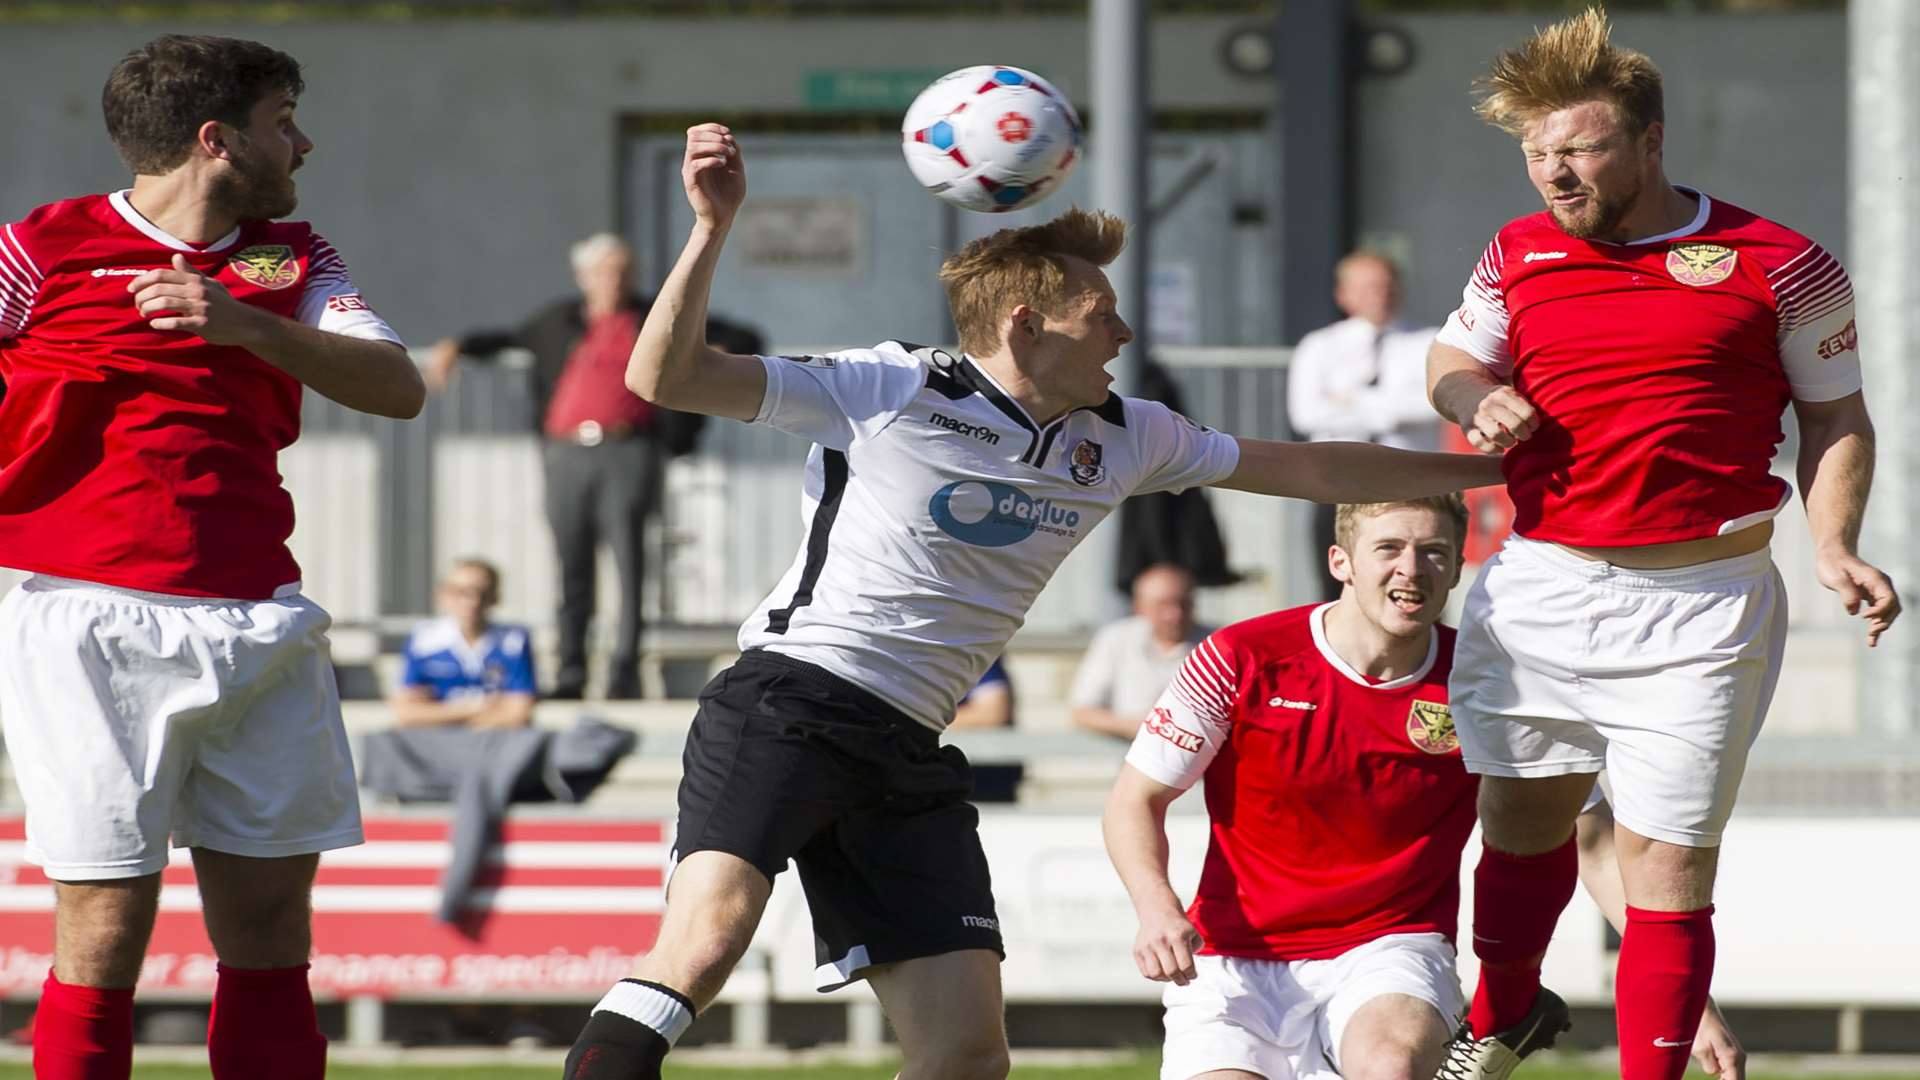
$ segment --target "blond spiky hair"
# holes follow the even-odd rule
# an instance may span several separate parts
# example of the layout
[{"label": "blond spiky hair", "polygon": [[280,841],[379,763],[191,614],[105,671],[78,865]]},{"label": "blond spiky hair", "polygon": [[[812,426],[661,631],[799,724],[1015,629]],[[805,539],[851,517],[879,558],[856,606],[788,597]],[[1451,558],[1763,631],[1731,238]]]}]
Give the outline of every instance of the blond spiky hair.
[{"label": "blond spiky hair", "polygon": [[1602,8],[1597,6],[1539,31],[1516,48],[1503,51],[1474,86],[1484,94],[1475,110],[1485,121],[1519,138],[1529,125],[1550,113],[1595,100],[1610,102],[1634,135],[1664,119],[1662,78],[1656,65],[1644,54],[1610,44],[1610,23]]},{"label": "blond spiky hair", "polygon": [[938,276],[945,289],[962,351],[982,357],[998,351],[1003,339],[1001,322],[1017,305],[1024,304],[1052,315],[1061,314],[1062,303],[1068,299],[1066,257],[1076,257],[1101,268],[1111,263],[1124,247],[1128,227],[1120,218],[1102,211],[1089,212],[1076,207],[1041,225],[1004,229],[970,242],[943,262]]}]

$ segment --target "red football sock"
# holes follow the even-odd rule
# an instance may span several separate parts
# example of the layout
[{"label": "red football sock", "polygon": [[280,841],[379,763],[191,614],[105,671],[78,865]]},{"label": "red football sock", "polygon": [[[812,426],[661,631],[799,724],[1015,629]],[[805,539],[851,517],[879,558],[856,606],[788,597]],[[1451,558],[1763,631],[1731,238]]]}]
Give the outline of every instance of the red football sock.
[{"label": "red football sock", "polygon": [[1531,1009],[1540,987],[1540,966],[1561,912],[1571,899],[1578,877],[1577,851],[1572,837],[1562,847],[1538,855],[1512,855],[1485,845],[1474,876],[1473,948],[1481,963],[1479,981],[1467,1018],[1475,1038],[1484,1038],[1521,1022]]},{"label": "red football sock", "polygon": [[134,1035],[133,1012],[133,990],[83,987],[62,983],[49,971],[33,1022],[33,1067],[36,1080],[127,1080],[130,1076]]},{"label": "red football sock", "polygon": [[1708,998],[1715,955],[1712,906],[1689,912],[1648,911],[1629,906],[1616,973],[1616,1008],[1623,1080],[1677,1080],[1685,1073],[1695,1035]]},{"label": "red football sock", "polygon": [[290,968],[246,970],[219,965],[208,1031],[208,1045],[212,1076],[217,1080],[254,1080],[270,1076],[280,1080],[324,1080],[327,1042],[319,1030],[308,980],[308,964]]}]

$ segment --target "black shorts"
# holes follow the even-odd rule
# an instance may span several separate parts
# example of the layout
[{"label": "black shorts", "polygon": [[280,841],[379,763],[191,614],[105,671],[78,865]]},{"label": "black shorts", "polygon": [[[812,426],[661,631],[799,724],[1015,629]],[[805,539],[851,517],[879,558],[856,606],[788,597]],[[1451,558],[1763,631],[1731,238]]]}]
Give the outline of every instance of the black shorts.
[{"label": "black shorts", "polygon": [[702,850],[721,851],[749,861],[771,880],[794,859],[815,929],[818,986],[824,992],[857,980],[865,967],[968,949],[990,949],[1004,957],[987,864],[978,836],[978,813],[969,802],[972,775],[962,751],[939,743],[939,735],[859,687],[812,664],[754,649],[707,684],[685,744],[674,849],[675,861]]}]

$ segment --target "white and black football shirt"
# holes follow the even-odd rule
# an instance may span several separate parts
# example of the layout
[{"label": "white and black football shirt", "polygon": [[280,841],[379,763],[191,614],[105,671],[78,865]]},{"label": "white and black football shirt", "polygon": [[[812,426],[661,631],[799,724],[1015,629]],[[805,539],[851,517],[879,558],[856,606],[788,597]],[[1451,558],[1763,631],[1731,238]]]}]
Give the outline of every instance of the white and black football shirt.
[{"label": "white and black football shirt", "polygon": [[807,538],[785,575],[740,630],[739,647],[764,649],[807,661],[868,689],[927,726],[942,731],[951,720],[955,704],[1000,653],[1055,570],[1082,539],[1127,496],[1215,483],[1234,472],[1240,455],[1234,438],[1196,424],[1158,403],[1114,395],[1098,407],[1078,409],[1042,427],[973,360],[933,349],[887,341],[876,347],[808,357],[763,357],[768,387],[756,421],[812,441],[801,499]]}]

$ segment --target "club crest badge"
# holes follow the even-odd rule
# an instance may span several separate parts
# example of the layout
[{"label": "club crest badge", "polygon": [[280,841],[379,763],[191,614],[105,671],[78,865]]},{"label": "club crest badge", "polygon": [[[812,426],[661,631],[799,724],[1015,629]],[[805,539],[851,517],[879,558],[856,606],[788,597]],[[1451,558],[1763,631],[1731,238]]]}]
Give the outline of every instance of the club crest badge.
[{"label": "club crest badge", "polygon": [[1737,252],[1724,246],[1704,243],[1680,243],[1670,247],[1665,266],[1672,277],[1680,283],[1697,287],[1713,285],[1726,280],[1732,273],[1737,260]]},{"label": "club crest badge", "polygon": [[1459,744],[1449,706],[1443,703],[1415,700],[1409,713],[1406,726],[1408,736],[1413,745],[1430,754],[1445,754],[1458,750]]},{"label": "club crest badge", "polygon": [[227,263],[241,279],[257,287],[272,290],[289,288],[300,280],[301,268],[290,245],[255,245],[236,252]]},{"label": "club crest badge", "polygon": [[1089,439],[1082,439],[1072,451],[1070,466],[1070,476],[1077,483],[1083,486],[1094,486],[1103,482],[1105,475],[1102,444]]}]

